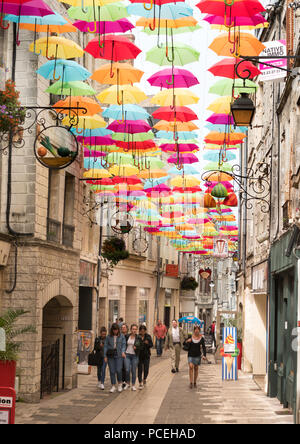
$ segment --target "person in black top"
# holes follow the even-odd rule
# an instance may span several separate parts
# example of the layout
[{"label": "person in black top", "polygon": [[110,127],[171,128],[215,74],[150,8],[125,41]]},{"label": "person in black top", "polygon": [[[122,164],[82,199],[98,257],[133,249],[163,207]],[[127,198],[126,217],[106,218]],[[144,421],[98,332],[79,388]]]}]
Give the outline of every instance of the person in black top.
[{"label": "person in black top", "polygon": [[207,360],[206,359],[206,348],[204,338],[200,333],[200,327],[195,324],[193,336],[185,342],[188,347],[188,356],[189,370],[190,384],[190,388],[197,387],[198,370],[201,363],[201,355],[202,357],[201,347],[203,351],[203,359]]},{"label": "person in black top", "polygon": [[146,384],[147,377],[149,373],[150,361],[151,353],[151,349],[153,346],[153,342],[151,336],[147,334],[147,330],[146,326],[142,325],[139,328],[139,332],[140,346],[138,352],[138,359],[139,357],[138,366],[138,371],[139,389],[143,389]]},{"label": "person in black top", "polygon": [[104,390],[104,382],[105,380],[107,363],[105,362],[104,361],[104,345],[107,334],[107,330],[105,327],[101,327],[100,332],[100,336],[96,337],[94,345],[94,349],[98,354],[99,358],[99,362],[97,366],[98,387],[102,390]]}]

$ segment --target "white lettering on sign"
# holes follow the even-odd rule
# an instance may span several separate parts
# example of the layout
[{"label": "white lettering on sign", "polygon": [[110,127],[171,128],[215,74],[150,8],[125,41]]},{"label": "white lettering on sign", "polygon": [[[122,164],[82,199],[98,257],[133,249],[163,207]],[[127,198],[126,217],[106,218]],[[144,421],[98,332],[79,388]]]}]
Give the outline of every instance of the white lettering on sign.
[{"label": "white lettering on sign", "polygon": [[0,408],[4,407],[7,408],[12,408],[13,404],[13,398],[11,397],[2,397],[1,395],[0,400]]},{"label": "white lettering on sign", "polygon": [[3,424],[9,424],[9,412],[7,411],[0,411],[0,425]]}]

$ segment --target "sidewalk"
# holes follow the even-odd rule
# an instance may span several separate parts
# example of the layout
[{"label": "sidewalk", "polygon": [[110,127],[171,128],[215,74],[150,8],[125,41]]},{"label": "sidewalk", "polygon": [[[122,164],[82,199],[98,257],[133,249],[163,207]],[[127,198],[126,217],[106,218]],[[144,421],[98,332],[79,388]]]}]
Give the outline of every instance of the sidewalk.
[{"label": "sidewalk", "polygon": [[269,398],[261,391],[250,375],[240,372],[238,381],[221,381],[221,364],[202,365],[200,369],[197,389],[190,389],[189,384],[187,360],[186,353],[182,353],[180,373],[172,374],[168,352],[162,358],[152,357],[149,378],[145,388],[136,392],[128,391],[113,394],[109,393],[110,383],[107,377],[105,391],[98,390],[95,367],[91,376],[80,375],[78,388],[62,394],[54,394],[48,399],[44,399],[38,404],[31,404],[17,403],[16,416],[16,424],[173,424],[293,424],[293,418],[291,414],[282,408],[278,400]]}]

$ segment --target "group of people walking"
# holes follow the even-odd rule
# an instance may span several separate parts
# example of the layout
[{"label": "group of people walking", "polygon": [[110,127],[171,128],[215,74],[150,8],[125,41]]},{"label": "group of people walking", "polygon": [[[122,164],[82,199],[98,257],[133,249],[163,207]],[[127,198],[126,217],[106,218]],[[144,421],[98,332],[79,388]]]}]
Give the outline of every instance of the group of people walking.
[{"label": "group of people walking", "polygon": [[[121,318],[119,322],[112,324],[109,333],[105,327],[101,327],[100,336],[96,338],[94,346],[94,352],[98,357],[97,367],[98,383],[98,387],[103,390],[105,380],[107,365],[109,369],[111,384],[110,393],[121,392],[130,388],[130,386],[132,391],[136,391],[136,381],[138,378],[138,388],[143,389],[146,385],[149,372],[151,353],[153,345],[152,337],[148,333],[145,325],[131,324],[130,330]],[[204,338],[201,334],[200,327],[196,325],[194,328],[193,335],[189,338],[186,337],[183,330],[178,324],[176,320],[172,320],[172,325],[169,329],[159,320],[153,331],[156,341],[156,349],[158,357],[162,356],[163,350],[170,350],[171,354],[171,372],[175,373],[179,372],[180,359],[182,349],[188,351],[189,374],[190,380],[190,388],[197,387],[198,370],[202,357],[206,360],[206,350]]]}]

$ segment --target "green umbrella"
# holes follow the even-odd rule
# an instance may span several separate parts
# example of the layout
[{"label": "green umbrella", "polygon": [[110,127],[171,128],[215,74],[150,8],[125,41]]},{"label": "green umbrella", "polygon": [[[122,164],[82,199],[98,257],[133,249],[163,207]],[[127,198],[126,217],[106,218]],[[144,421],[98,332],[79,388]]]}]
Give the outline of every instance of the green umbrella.
[{"label": "green umbrella", "polygon": [[127,142],[129,139],[129,142],[142,142],[148,140],[150,140],[154,138],[154,135],[152,131],[150,131],[146,133],[128,134],[129,133],[115,133],[111,136],[113,140],[119,141],[123,141]]},{"label": "green umbrella", "polygon": [[254,92],[259,86],[254,82],[246,79],[246,84],[244,85],[244,79],[234,79],[236,80],[230,79],[225,78],[218,81],[209,89],[209,93],[214,94],[221,96],[228,96],[232,94],[233,81],[234,83],[234,91],[238,94],[243,93],[247,93],[249,94]]},{"label": "green umbrella", "polygon": [[129,165],[133,165],[134,161],[134,160],[132,155],[115,152],[111,153],[107,156],[107,162],[110,164]]},{"label": "green umbrella", "polygon": [[[219,170],[220,166],[219,166],[218,162],[211,162],[209,163],[203,167],[203,170],[206,171],[215,171]],[[225,163],[224,162],[221,166],[221,170],[227,172],[232,172],[232,165]]]},{"label": "green umbrella", "polygon": [[148,167],[155,169],[160,169],[164,167],[165,166],[165,162],[164,162],[159,159],[148,157],[146,157],[141,159],[141,163],[140,165],[141,169],[145,169],[143,168]]},{"label": "green umbrella", "polygon": [[74,81],[61,83],[63,82],[59,81],[50,86],[46,91],[46,92],[54,95],[69,96],[90,96],[95,95],[98,93],[86,83],[81,81]]},{"label": "green umbrella", "polygon": [[[200,53],[190,46],[185,44],[177,43],[172,47],[167,48],[164,44],[162,48],[155,47],[148,51],[147,54],[146,60],[154,63],[160,66],[170,66],[172,65],[183,66],[187,64],[195,62],[199,60]],[[168,52],[168,57],[166,56]]]},{"label": "green umbrella", "polygon": [[104,6],[98,7],[86,7],[84,11],[81,7],[70,7],[68,10],[68,14],[70,18],[75,19],[82,20],[87,22],[102,21],[115,21],[129,16],[126,6],[120,3],[116,3],[114,4],[109,4]]}]

